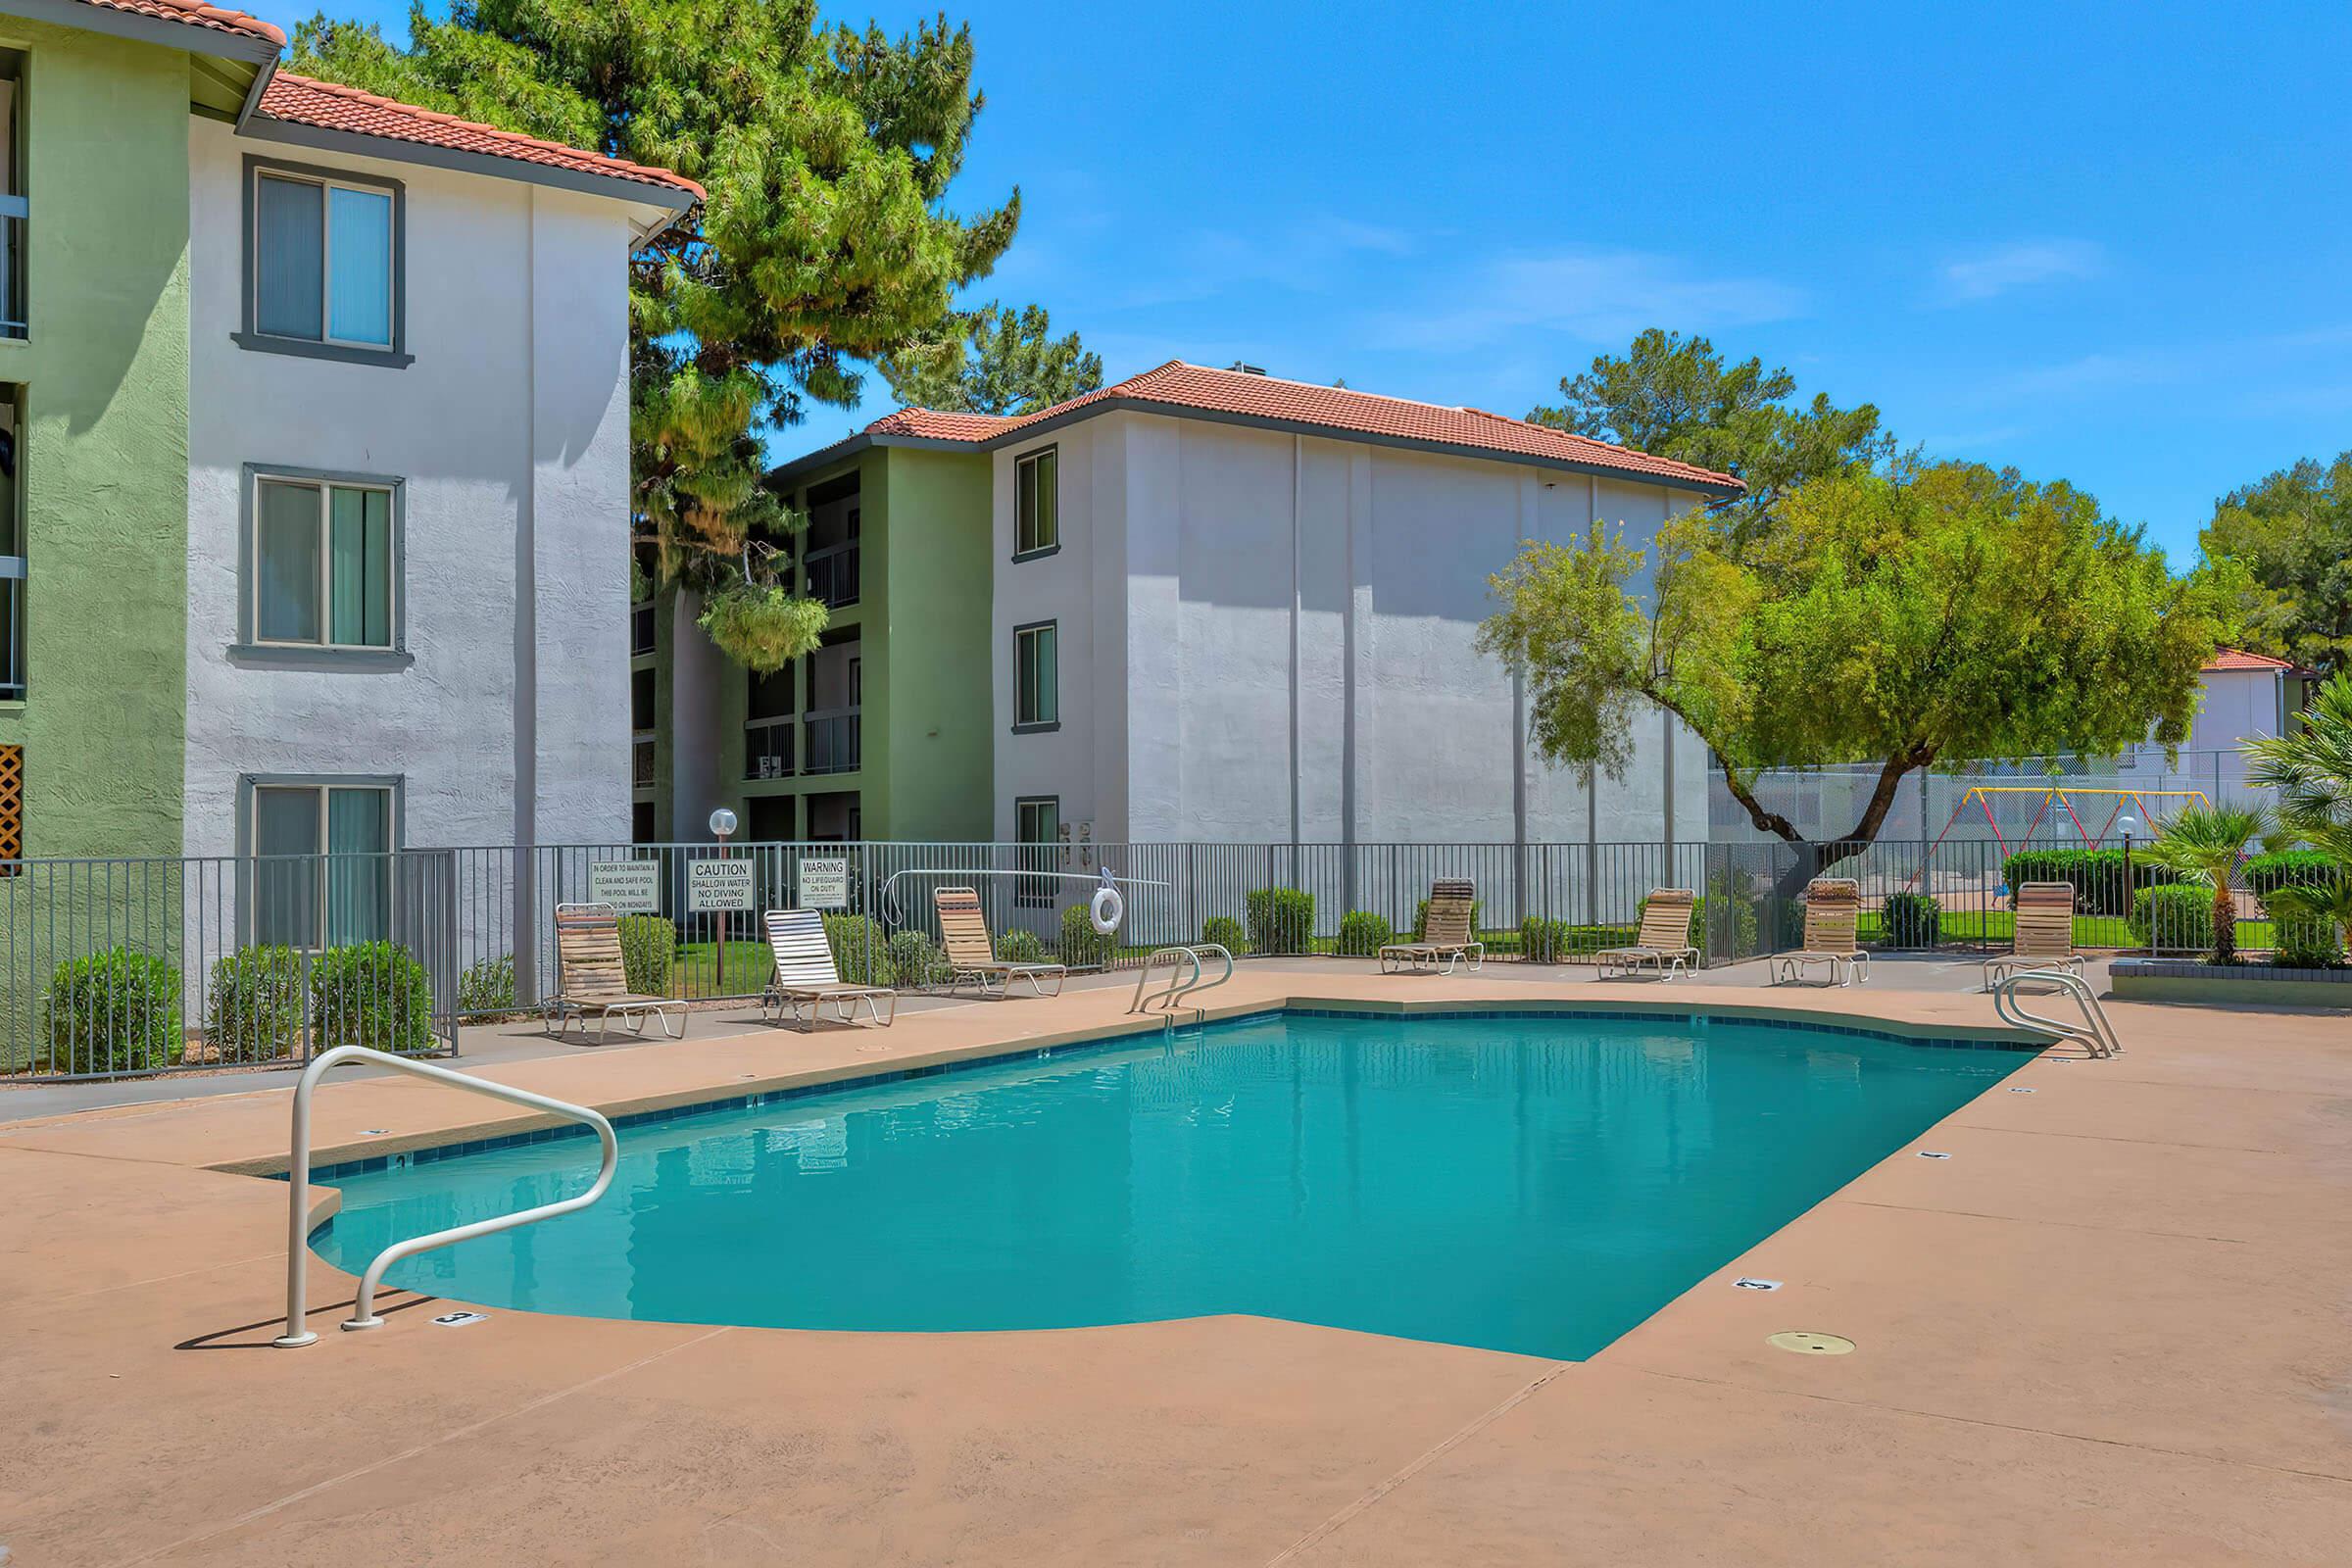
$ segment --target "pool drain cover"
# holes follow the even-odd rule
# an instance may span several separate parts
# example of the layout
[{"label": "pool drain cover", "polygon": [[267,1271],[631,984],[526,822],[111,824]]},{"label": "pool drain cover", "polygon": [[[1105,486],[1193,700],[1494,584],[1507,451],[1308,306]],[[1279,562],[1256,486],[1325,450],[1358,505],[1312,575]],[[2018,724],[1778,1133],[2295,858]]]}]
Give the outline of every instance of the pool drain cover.
[{"label": "pool drain cover", "polygon": [[1850,1352],[1856,1348],[1853,1341],[1835,1335],[1801,1331],[1785,1331],[1768,1336],[1767,1343],[1777,1348],[1802,1354],[1825,1355],[1842,1355]]}]

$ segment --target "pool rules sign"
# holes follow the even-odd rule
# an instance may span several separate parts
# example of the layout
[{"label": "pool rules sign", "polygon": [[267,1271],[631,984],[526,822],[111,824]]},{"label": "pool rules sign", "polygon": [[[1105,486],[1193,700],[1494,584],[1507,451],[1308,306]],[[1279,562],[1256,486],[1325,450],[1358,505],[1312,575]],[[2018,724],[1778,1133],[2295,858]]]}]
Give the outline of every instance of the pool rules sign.
[{"label": "pool rules sign", "polygon": [[800,906],[804,908],[826,909],[846,908],[848,905],[849,863],[847,858],[803,858],[799,862]]},{"label": "pool rules sign", "polygon": [[694,860],[688,866],[688,907],[691,912],[741,912],[755,909],[754,863],[750,858]]}]

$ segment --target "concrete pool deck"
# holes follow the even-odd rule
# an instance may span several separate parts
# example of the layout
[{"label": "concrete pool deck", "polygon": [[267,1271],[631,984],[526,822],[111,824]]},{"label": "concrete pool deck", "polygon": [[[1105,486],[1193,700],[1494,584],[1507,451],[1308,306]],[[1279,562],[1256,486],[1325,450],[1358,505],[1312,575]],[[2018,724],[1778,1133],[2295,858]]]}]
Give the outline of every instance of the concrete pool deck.
[{"label": "concrete pool deck", "polygon": [[[309,1259],[316,1347],[281,1352],[285,1187],[230,1171],[283,1165],[288,1099],[282,1087],[0,1124],[0,1542],[16,1564],[385,1562],[1296,1564],[1559,1563],[2341,1563],[2352,1517],[2352,1025],[2339,1017],[2112,1004],[2128,1054],[2106,1061],[2039,1056],[1585,1362],[1567,1364],[1237,1316],[1037,1334],[861,1335],[600,1321],[501,1310],[466,1328],[435,1327],[421,1298],[390,1292],[384,1330],[341,1335],[351,1277]],[[621,1111],[1084,1037],[1121,1019],[1127,986],[1032,1001],[910,1011],[888,1033],[753,1031],[499,1062],[483,1076]],[[1984,997],[1935,990],[1772,991],[1493,976],[1391,979],[1336,963],[1243,966],[1219,1009],[1366,1001],[1766,1009],[1981,1036],[1995,1031]],[[514,1129],[508,1106],[404,1078],[333,1082],[316,1104],[320,1162]],[[1765,1345],[1781,1329],[1845,1336],[1851,1355],[1794,1355]],[[1770,1294],[1732,1289],[1742,1273],[1786,1282]]]}]

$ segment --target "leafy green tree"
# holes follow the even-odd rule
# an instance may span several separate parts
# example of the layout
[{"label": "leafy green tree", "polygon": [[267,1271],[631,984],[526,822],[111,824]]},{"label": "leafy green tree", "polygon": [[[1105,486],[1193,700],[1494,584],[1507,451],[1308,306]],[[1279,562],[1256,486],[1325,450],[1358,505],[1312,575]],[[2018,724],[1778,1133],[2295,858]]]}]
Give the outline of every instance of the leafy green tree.
[{"label": "leafy green tree", "polygon": [[1077,332],[1053,337],[1047,311],[1034,303],[1012,312],[994,303],[951,318],[945,331],[917,339],[880,362],[880,368],[900,404],[940,411],[1006,415],[1033,413],[1101,388],[1103,379],[1101,357],[1084,349]]},{"label": "leafy green tree", "polygon": [[[1944,759],[2025,759],[2069,751],[2103,755],[2150,738],[2176,746],[2185,733],[2216,624],[2197,586],[2175,578],[2140,534],[2102,516],[2093,499],[2062,483],[2036,484],[1979,466],[1900,464],[1891,473],[1849,471],[1793,490],[1773,529],[1742,551],[1696,512],[1667,522],[1648,552],[1598,524],[1577,545],[1532,543],[1492,584],[1500,609],[1482,625],[1479,645],[1526,679],[1535,745],[1554,764],[1599,766],[1620,777],[1632,755],[1631,721],[1654,703],[1677,715],[1712,748],[1725,785],[1759,829],[1802,850],[1786,883],[1791,889],[1877,838],[1903,777]],[[1854,824],[1836,840],[1812,843],[1753,792],[1761,768],[1875,762],[1879,776]]]},{"label": "leafy green tree", "polygon": [[2290,734],[2248,741],[2249,782],[2276,790],[2280,826],[2340,861],[2347,881],[2352,881],[2352,671],[2336,673],[2320,687],[2310,708]]},{"label": "leafy green tree", "polygon": [[2352,668],[2352,451],[2325,466],[2307,459],[2222,498],[2199,539],[2210,568],[2233,571],[2238,623],[2244,642],[2259,651],[2294,660],[2328,674]]},{"label": "leafy green tree", "polygon": [[2213,898],[2213,962],[2236,962],[2235,896],[2230,879],[2252,844],[2271,832],[2270,820],[2259,810],[2225,806],[2186,808],[2162,824],[2146,852],[2150,858],[2210,890]]},{"label": "leafy green tree", "polygon": [[1880,429],[1880,410],[1868,403],[1841,410],[1818,393],[1809,405],[1792,405],[1796,379],[1785,368],[1765,369],[1757,357],[1729,367],[1709,340],[1651,328],[1639,334],[1624,357],[1597,356],[1586,372],[1560,381],[1562,405],[1536,407],[1527,417],[1536,422],[1732,474],[1746,485],[1742,495],[1711,503],[1709,509],[1735,539],[1743,542],[1761,533],[1788,494],[1802,482],[1883,463],[1894,456],[1893,438]]},{"label": "leafy green tree", "polygon": [[773,539],[803,526],[762,484],[762,431],[800,422],[812,405],[855,406],[862,388],[854,361],[874,361],[940,324],[956,290],[991,270],[1017,226],[1019,196],[966,219],[944,205],[982,98],[972,90],[970,31],[939,18],[901,37],[819,24],[813,0],[455,0],[443,21],[415,6],[405,52],[388,44],[373,26],[317,17],[297,27],[290,68],[491,124],[674,171],[705,185],[710,196],[677,223],[640,243],[630,256],[632,493],[642,540],[662,572],[739,599],[739,618],[763,622],[762,651],[795,639],[812,644],[824,617],[775,590]]}]

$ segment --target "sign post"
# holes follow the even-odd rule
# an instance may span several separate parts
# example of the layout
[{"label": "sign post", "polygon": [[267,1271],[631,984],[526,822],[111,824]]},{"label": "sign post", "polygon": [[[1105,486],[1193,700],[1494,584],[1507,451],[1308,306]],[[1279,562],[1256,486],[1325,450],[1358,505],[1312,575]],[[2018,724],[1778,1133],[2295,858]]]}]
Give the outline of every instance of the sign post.
[{"label": "sign post", "polygon": [[[719,843],[721,859],[690,864],[689,909],[704,908],[717,913],[715,985],[716,995],[725,996],[724,973],[729,924],[727,913],[751,906],[751,868],[748,862],[736,862],[725,859],[726,844],[738,825],[735,811],[723,807],[714,808],[709,818],[709,827]],[[741,864],[741,903],[700,901],[722,899],[735,894],[737,880],[732,868]]]}]

